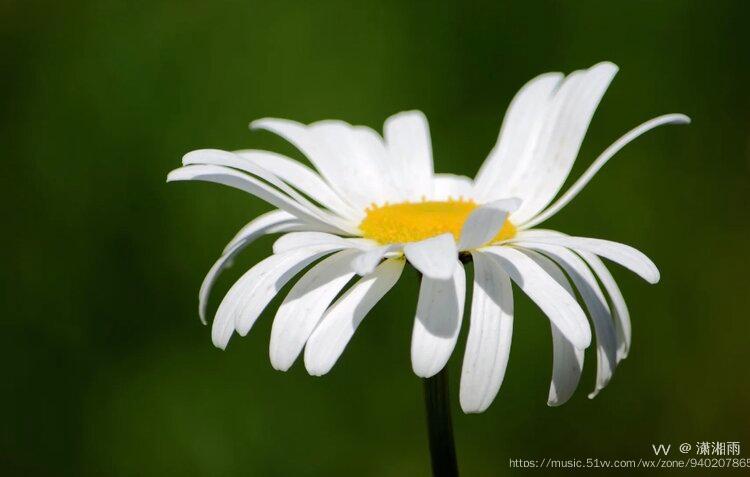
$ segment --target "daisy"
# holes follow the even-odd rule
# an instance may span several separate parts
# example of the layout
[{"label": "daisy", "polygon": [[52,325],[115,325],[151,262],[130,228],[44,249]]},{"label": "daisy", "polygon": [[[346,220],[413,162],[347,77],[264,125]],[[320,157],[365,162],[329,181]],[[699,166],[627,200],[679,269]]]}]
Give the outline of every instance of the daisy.
[{"label": "daisy", "polygon": [[416,375],[427,379],[442,371],[453,351],[462,325],[467,281],[464,263],[473,262],[473,292],[460,385],[460,404],[465,413],[483,412],[498,394],[508,361],[513,327],[513,283],[536,303],[550,321],[554,359],[548,403],[556,406],[568,400],[579,383],[585,351],[592,339],[587,313],[593,324],[597,361],[595,395],[608,383],[618,362],[627,356],[631,337],[630,316],[620,290],[601,258],[617,263],[651,283],[659,282],[659,270],[644,254],[627,245],[600,239],[571,236],[537,227],[569,203],[611,157],[632,140],[657,126],[690,122],[681,114],[662,115],[636,127],[609,146],[570,188],[558,196],[574,162],[595,109],[618,69],[613,63],[604,62],[571,74],[546,73],[525,84],[508,107],[497,141],[475,178],[434,172],[429,128],[421,111],[402,112],[386,119],[382,136],[369,128],[332,120],[305,125],[290,120],[267,118],[251,122],[251,128],[276,133],[304,153],[316,170],[279,154],[257,150],[234,151],[198,150],[184,155],[182,167],[169,173],[168,181],[201,180],[229,185],[263,199],[276,208],[245,225],[229,243],[206,277],[199,292],[199,315],[205,324],[208,297],[218,276],[242,250],[263,234],[281,234],[270,256],[251,268],[231,287],[219,306],[212,324],[212,342],[223,350],[235,332],[244,337],[269,303],[289,281],[296,280],[276,312],[270,338],[270,360],[275,369],[287,371],[302,353],[308,373],[319,376],[331,370],[367,313],[397,283],[407,262],[422,274],[411,342],[411,362]]}]

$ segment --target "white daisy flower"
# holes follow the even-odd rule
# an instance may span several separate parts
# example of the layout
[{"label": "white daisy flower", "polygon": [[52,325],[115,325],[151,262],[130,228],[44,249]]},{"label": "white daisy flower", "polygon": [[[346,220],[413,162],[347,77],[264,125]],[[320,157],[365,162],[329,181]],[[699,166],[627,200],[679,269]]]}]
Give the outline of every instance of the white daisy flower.
[{"label": "white daisy flower", "polygon": [[[278,208],[253,220],[238,232],[205,277],[199,296],[201,318],[205,324],[207,300],[216,279],[238,253],[263,234],[284,233],[274,244],[272,254],[245,273],[231,288],[219,306],[212,325],[213,344],[224,349],[234,332],[245,336],[269,302],[288,282],[300,275],[275,314],[270,341],[270,360],[275,369],[288,370],[304,350],[304,365],[311,375],[323,375],[333,367],[366,314],[396,284],[407,261],[423,274],[410,347],[414,373],[427,379],[442,370],[454,349],[462,323],[467,282],[463,262],[474,261],[473,296],[460,385],[460,405],[466,413],[483,412],[494,399],[502,383],[510,351],[513,322],[513,283],[531,298],[550,319],[554,360],[548,403],[555,406],[567,401],[577,386],[591,334],[586,313],[594,325],[597,359],[595,394],[607,384],[618,362],[627,356],[631,338],[629,313],[619,289],[600,257],[626,267],[650,283],[659,282],[659,271],[648,257],[628,245],[595,238],[575,237],[536,227],[568,204],[615,153],[640,135],[660,125],[688,123],[690,119],[680,114],[663,115],[636,127],[607,148],[569,189],[555,199],[570,171],[596,107],[618,69],[608,61],[564,77],[561,73],[545,73],[528,82],[510,103],[496,144],[474,178],[434,172],[430,135],[426,119],[420,111],[401,112],[385,120],[383,136],[369,128],[331,120],[305,125],[289,120],[268,118],[254,121],[250,128],[270,131],[289,141],[307,157],[316,170],[283,156],[260,150],[235,151],[197,150],[184,155],[182,167],[169,173],[168,181],[200,180],[225,184],[257,196]],[[574,288],[580,293],[584,308],[577,302]]]}]

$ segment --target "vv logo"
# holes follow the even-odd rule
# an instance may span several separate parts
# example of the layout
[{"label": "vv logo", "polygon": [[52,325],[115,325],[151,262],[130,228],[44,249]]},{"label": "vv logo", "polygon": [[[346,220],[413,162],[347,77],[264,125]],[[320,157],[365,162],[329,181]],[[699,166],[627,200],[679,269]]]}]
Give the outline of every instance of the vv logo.
[{"label": "vv logo", "polygon": [[664,444],[651,444],[652,448],[655,455],[668,455],[670,451],[671,447],[671,444],[666,445]]}]

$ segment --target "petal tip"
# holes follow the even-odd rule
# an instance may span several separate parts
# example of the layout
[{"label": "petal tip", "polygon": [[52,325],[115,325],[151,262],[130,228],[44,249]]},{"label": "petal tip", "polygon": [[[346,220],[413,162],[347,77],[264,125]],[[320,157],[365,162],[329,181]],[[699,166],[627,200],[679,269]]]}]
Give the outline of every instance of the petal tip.
[{"label": "petal tip", "polygon": [[187,176],[183,170],[184,169],[176,169],[168,173],[166,180],[167,183],[171,182],[182,181],[187,179]]},{"label": "petal tip", "polygon": [[606,69],[611,70],[613,74],[618,72],[619,70],[619,66],[614,63],[610,61],[602,61],[592,66],[590,69]]},{"label": "petal tip", "polygon": [[460,402],[460,406],[464,414],[479,414],[484,412],[489,406],[489,404],[485,405],[481,402],[477,402],[474,400],[459,397]]},{"label": "petal tip", "polygon": [[285,372],[289,370],[291,366],[291,363],[288,363],[280,359],[276,358],[272,356],[270,360],[272,368],[278,371]]}]

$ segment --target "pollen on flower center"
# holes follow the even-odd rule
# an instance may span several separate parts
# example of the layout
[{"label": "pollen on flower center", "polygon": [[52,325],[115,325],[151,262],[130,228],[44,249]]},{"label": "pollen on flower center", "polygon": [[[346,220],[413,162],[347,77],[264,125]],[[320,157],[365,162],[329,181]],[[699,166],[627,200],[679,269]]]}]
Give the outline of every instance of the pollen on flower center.
[{"label": "pollen on flower center", "polygon": [[[464,223],[471,213],[477,207],[476,203],[470,200],[456,200],[450,199],[446,201],[436,201],[408,202],[393,204],[378,205],[374,204],[366,210],[366,215],[359,227],[365,238],[371,239],[383,244],[413,242],[422,240],[449,232],[458,240]],[[506,220],[494,241],[512,238],[516,232],[516,228],[510,221]]]}]

